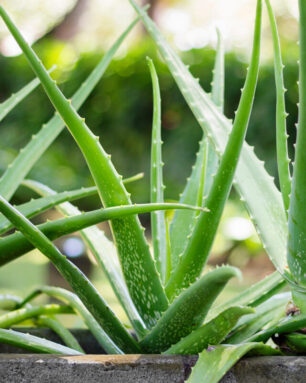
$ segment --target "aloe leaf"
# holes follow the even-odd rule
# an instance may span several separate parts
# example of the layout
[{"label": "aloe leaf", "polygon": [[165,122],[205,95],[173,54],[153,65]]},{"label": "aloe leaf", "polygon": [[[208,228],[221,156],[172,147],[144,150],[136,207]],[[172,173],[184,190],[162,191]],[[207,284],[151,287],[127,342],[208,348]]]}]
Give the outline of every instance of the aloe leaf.
[{"label": "aloe leaf", "polygon": [[305,354],[306,352],[306,334],[298,333],[292,333],[290,334],[286,334],[284,337],[284,341],[286,345],[287,346],[293,351],[296,353],[300,353]]},{"label": "aloe leaf", "polygon": [[271,298],[257,307],[255,313],[245,316],[241,318],[237,325],[233,330],[233,333],[226,339],[226,343],[231,344],[235,344],[242,343],[249,338],[259,331],[271,321],[279,321],[280,318],[285,316],[286,312],[286,308],[288,303],[291,298],[291,294],[289,293],[282,294],[276,295]]},{"label": "aloe leaf", "polygon": [[[73,191],[69,191],[63,192],[50,196],[42,198],[32,200],[28,202],[14,207],[28,218],[34,217],[34,216],[43,212],[63,202],[68,201],[72,201],[78,199],[94,195],[98,192],[94,186],[89,188],[84,188]],[[9,230],[14,226],[10,223],[7,219],[0,215],[0,234],[2,234]]]},{"label": "aloe leaf", "polygon": [[[153,61],[149,58],[147,58],[149,68],[152,80],[153,94],[153,120],[152,133],[151,156],[151,183],[150,187],[151,191],[151,203],[163,203],[164,201],[163,167],[162,156],[161,121],[161,98],[158,78]],[[161,211],[151,212],[151,225],[153,249],[157,269],[161,275],[161,279],[164,285],[168,278],[170,271],[170,266],[168,261],[170,255],[166,235],[166,228],[165,213]]]},{"label": "aloe leaf", "polygon": [[[100,209],[77,215],[72,217],[68,217],[38,225],[38,227],[49,239],[53,240],[57,238],[80,230],[105,221],[121,217],[130,216],[140,213],[146,213],[158,210],[172,210],[178,208],[199,209],[199,208],[186,205],[167,203],[162,204],[148,204],[116,206],[104,209]],[[0,265],[3,265],[17,258],[35,247],[22,233],[17,232],[1,239],[0,244]]]},{"label": "aloe leaf", "polygon": [[57,334],[62,340],[66,346],[80,352],[81,353],[85,353],[84,351],[77,340],[69,330],[67,329],[58,321],[57,320],[47,316],[41,316],[36,320],[36,324],[41,327],[45,327],[49,328]]},{"label": "aloe leaf", "polygon": [[280,352],[267,345],[255,343],[244,343],[246,344],[232,345],[221,345],[214,347],[210,347],[199,354],[199,359],[195,366],[192,368],[192,372],[189,378],[186,382],[189,383],[200,383],[205,382],[214,383],[218,383],[228,370],[241,358],[250,351],[254,350],[260,354],[267,355],[280,355]]},{"label": "aloe leaf", "polygon": [[[217,168],[218,162],[218,156],[204,134],[199,146],[199,150],[196,156],[196,161],[192,169],[191,175],[188,179],[184,190],[180,198],[180,203],[184,203],[201,206],[211,187],[212,180]],[[196,213],[189,211],[176,211],[170,226],[171,258],[171,265],[173,270],[178,265],[180,257],[185,249],[189,240],[189,236],[193,229],[196,223]],[[223,112],[224,98],[224,50],[222,38],[218,30],[218,40],[212,87],[212,100]]]},{"label": "aloe leaf", "polygon": [[11,345],[39,353],[61,354],[64,355],[83,355],[79,351],[56,343],[48,340],[31,335],[22,333],[17,331],[10,330],[0,329],[0,343],[10,344]]},{"label": "aloe leaf", "polygon": [[[43,212],[61,203],[67,201],[72,201],[78,199],[85,198],[97,194],[97,187],[89,187],[87,188],[83,188],[71,191],[67,191],[59,193],[53,193],[53,195],[47,196],[43,198],[35,199],[20,205],[15,206],[22,214],[28,218],[34,217],[34,216]],[[0,216],[0,235],[11,229],[13,227],[11,223],[6,219],[2,216]],[[125,184],[136,181],[143,177],[143,172],[129,178],[123,180],[124,185]],[[27,180],[22,182],[26,187],[28,183],[34,182],[30,180]]]},{"label": "aloe leaf", "polygon": [[163,353],[166,354],[192,355],[197,354],[210,345],[216,345],[222,342],[222,341],[235,325],[242,316],[255,312],[252,308],[240,306],[236,306],[228,309],[221,313],[216,317],[193,332],[182,339]]},{"label": "aloe leaf", "polygon": [[257,5],[252,58],[237,112],[232,131],[229,136],[225,150],[221,158],[219,167],[215,176],[208,196],[205,202],[205,207],[210,211],[201,213],[198,217],[197,222],[191,237],[178,265],[172,274],[166,287],[166,293],[170,300],[184,288],[188,287],[201,273],[209,254],[221,217],[223,210],[231,188],[235,172],[244,140],[251,112],[256,87],[259,68],[262,3],[258,0]]},{"label": "aloe leaf", "polygon": [[248,341],[262,342],[266,342],[272,335],[276,334],[280,334],[293,332],[302,329],[306,327],[306,314],[299,314],[301,315],[289,316],[286,318],[281,320],[276,324],[274,324],[268,328],[261,331],[249,338],[248,337]]},{"label": "aloe leaf", "polygon": [[186,336],[196,329],[202,324],[209,309],[216,298],[225,286],[229,279],[235,276],[240,276],[238,269],[229,266],[225,266],[214,270],[204,275],[196,282],[180,294],[170,306],[147,336],[141,341],[141,345],[147,352],[156,353],[164,351],[176,343],[182,338]]},{"label": "aloe leaf", "polygon": [[119,320],[104,301],[98,292],[88,279],[73,263],[66,259],[41,231],[28,220],[11,205],[0,195],[0,210],[25,236],[34,246],[50,259],[61,274],[65,278],[84,304],[104,330],[119,348],[126,352],[134,352],[140,350],[135,341],[130,335]]},{"label": "aloe leaf", "polygon": [[[147,329],[132,301],[126,285],[124,279],[114,244],[106,236],[96,225],[83,230],[80,233],[87,247],[91,252],[100,266],[101,266],[111,285],[113,290],[126,313],[138,337],[142,338],[146,334]],[[45,185],[32,181],[27,183],[27,186],[44,196],[55,194],[57,193]],[[67,216],[73,216],[81,214],[77,207],[68,202],[57,206],[57,209],[63,214]]]},{"label": "aloe leaf", "polygon": [[[104,150],[101,145],[98,137],[94,136],[86,124],[83,118],[81,118],[50,77],[39,59],[31,48],[26,42],[12,21],[2,7],[0,7],[0,15],[13,36],[25,55],[44,88],[46,93],[78,144],[85,158],[98,190],[102,202],[105,207],[120,205],[130,205],[131,201],[119,175],[112,164],[110,157]],[[112,234],[115,240],[122,269],[130,294],[136,307],[147,326],[152,326],[168,306],[168,301],[157,271],[141,226],[138,217],[136,215],[111,221]]]},{"label": "aloe leaf", "polygon": [[[65,125],[59,116],[55,114],[53,118],[46,124],[42,128],[39,133],[33,136],[31,141],[26,145],[4,173],[0,179],[0,192],[3,197],[7,199],[10,199],[24,178],[28,173],[36,162],[61,132],[64,129]],[[138,21],[138,19],[132,22],[111,47],[86,80],[72,97],[72,105],[78,110],[82,105],[99,81],[108,67],[112,59],[122,43]]]},{"label": "aloe leaf", "polygon": [[62,314],[73,313],[73,310],[68,306],[63,306],[55,304],[49,304],[49,305],[30,307],[23,308],[8,312],[0,316],[0,328],[7,328],[19,323],[27,319],[35,317],[42,315]]},{"label": "aloe leaf", "polygon": [[[259,161],[252,149],[245,142],[241,154],[241,160],[238,165],[234,185],[240,194],[242,199],[245,203],[259,235],[272,261],[279,272],[283,273],[286,265],[287,229],[287,220],[281,196],[272,179],[264,168],[263,163]],[[203,90],[187,69],[178,56],[171,48],[159,31],[151,19],[134,2],[130,0],[132,4],[141,17],[146,28],[151,35],[174,78],[178,86],[195,116],[199,124],[206,133],[219,156],[223,153],[226,143],[227,136],[231,130],[231,123],[218,109],[214,104],[211,99]]]},{"label": "aloe leaf", "polygon": [[287,255],[289,267],[295,281],[305,288],[306,286],[306,195],[306,152],[305,148],[306,136],[306,32],[306,5],[304,1],[299,1],[300,17],[299,28],[300,26],[300,38],[299,47],[300,51],[299,66],[299,111],[297,135],[293,173],[292,191],[290,199],[289,220],[289,224],[288,251]]},{"label": "aloe leaf", "polygon": [[11,310],[15,309],[22,300],[20,297],[14,295],[8,294],[0,294],[0,310]]},{"label": "aloe leaf", "polygon": [[[38,79],[34,79],[15,94],[13,94],[6,100],[0,104],[0,121],[2,121],[10,111],[11,111],[22,101],[41,83]],[[50,74],[55,68],[56,67],[52,67],[49,71]]]},{"label": "aloe leaf", "polygon": [[252,307],[256,307],[261,303],[265,301],[285,287],[287,285],[285,280],[281,276],[277,271],[256,283],[229,300],[212,308],[208,313],[207,320],[213,318],[218,315],[225,310],[233,306],[242,305],[248,305]]},{"label": "aloe leaf", "polygon": [[62,288],[46,286],[44,286],[32,292],[29,296],[25,298],[21,305],[24,305],[42,293],[57,299],[64,302],[72,307],[83,319],[87,327],[91,332],[98,342],[107,353],[112,354],[122,354],[122,351],[111,341],[107,335],[84,305],[80,299],[73,293]]},{"label": "aloe leaf", "polygon": [[288,137],[286,125],[286,119],[287,115],[285,105],[285,91],[283,73],[283,67],[279,37],[275,17],[269,0],[265,0],[268,12],[272,34],[274,51],[274,59],[275,77],[277,101],[276,110],[276,132],[277,154],[277,159],[278,171],[280,183],[280,187],[283,199],[285,210],[288,211],[289,207],[289,198],[291,190],[291,179],[289,166],[290,160],[288,155],[287,140]]}]

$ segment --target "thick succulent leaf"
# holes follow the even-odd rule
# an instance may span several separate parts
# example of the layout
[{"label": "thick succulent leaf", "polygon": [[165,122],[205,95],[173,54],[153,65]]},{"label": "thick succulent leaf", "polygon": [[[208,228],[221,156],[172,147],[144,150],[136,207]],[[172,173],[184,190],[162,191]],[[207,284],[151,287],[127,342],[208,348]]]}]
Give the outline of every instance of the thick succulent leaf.
[{"label": "thick succulent leaf", "polygon": [[[65,125],[60,117],[56,113],[53,118],[46,124],[42,128],[39,133],[33,136],[31,141],[26,145],[4,173],[0,179],[0,192],[3,197],[7,199],[10,199],[24,178],[28,173],[36,162],[61,132],[64,129]],[[102,59],[86,80],[72,97],[72,104],[77,110],[80,108],[101,78],[121,44],[138,21],[138,18],[128,26],[128,27],[116,41]]]},{"label": "thick succulent leaf", "polygon": [[295,353],[300,353],[305,354],[306,352],[306,334],[298,333],[292,333],[290,334],[286,334],[284,337],[284,341],[286,345],[287,346]]},{"label": "thick succulent leaf", "polygon": [[21,304],[24,305],[42,293],[57,299],[64,302],[72,307],[83,319],[85,324],[102,347],[107,353],[112,354],[122,354],[122,352],[110,339],[98,323],[91,314],[86,308],[80,299],[73,293],[69,291],[62,288],[46,286],[44,286],[37,290],[36,290],[27,297],[25,299]]},{"label": "thick succulent leaf", "polygon": [[48,316],[40,316],[35,322],[37,326],[45,328],[49,328],[57,334],[67,347],[71,348],[81,353],[85,353],[84,351],[77,340],[71,332],[67,329],[57,320]]},{"label": "thick succulent leaf", "polygon": [[30,307],[21,308],[4,314],[0,316],[0,328],[8,328],[21,322],[28,319],[42,315],[48,315],[73,313],[73,310],[68,306],[63,306],[55,304],[50,304],[42,306]]},{"label": "thick succulent leaf", "polygon": [[205,382],[214,383],[218,383],[228,370],[241,358],[250,351],[254,351],[262,355],[280,355],[280,352],[267,345],[256,343],[244,343],[246,344],[230,345],[221,345],[214,347],[210,347],[199,355],[199,359],[195,366],[192,368],[192,372],[189,378],[186,382],[189,383],[201,383]]},{"label": "thick succulent leaf", "polygon": [[299,24],[300,32],[299,48],[300,52],[299,61],[299,117],[295,150],[295,155],[293,173],[292,191],[290,198],[289,221],[288,251],[287,255],[288,259],[288,264],[291,272],[296,283],[304,287],[304,292],[306,295],[306,5],[305,1],[299,1],[300,16],[300,20]]},{"label": "thick succulent leaf", "polygon": [[[190,212],[184,211],[180,212],[176,211],[170,225],[171,260],[171,269],[174,270],[177,265],[182,254],[188,242],[188,237],[192,230],[195,224],[195,212]],[[206,141],[204,137],[199,144],[199,150],[196,155],[196,161],[192,169],[192,173],[188,179],[183,192],[180,197],[180,203],[185,203],[194,205],[198,205],[200,199],[200,205],[202,202],[202,196],[199,195],[199,185],[204,181],[203,172],[204,162],[206,155]]]},{"label": "thick succulent leaf", "polygon": [[[151,178],[150,192],[151,196],[151,203],[164,203],[164,197],[163,171],[162,152],[161,125],[161,100],[159,84],[157,74],[152,59],[147,58],[152,80],[153,92],[153,121],[152,132],[151,155],[151,170],[150,174]],[[153,249],[157,269],[160,273],[163,285],[169,277],[170,271],[170,264],[169,260],[170,254],[170,250],[168,247],[168,242],[166,236],[166,228],[165,213],[162,211],[151,212],[151,226]]]},{"label": "thick succulent leaf", "polygon": [[[38,227],[49,239],[53,240],[57,238],[80,230],[102,222],[113,219],[118,219],[119,217],[132,216],[139,213],[147,213],[156,210],[172,210],[177,208],[181,208],[200,209],[198,208],[185,205],[165,203],[163,204],[155,204],[131,205],[117,206],[104,209],[100,209],[77,215],[72,217],[68,217],[38,225]],[[3,265],[17,258],[35,247],[22,233],[17,232],[0,239],[0,265]]]},{"label": "thick succulent leaf", "polygon": [[[286,265],[287,227],[287,223],[286,216],[281,196],[272,179],[265,170],[262,162],[258,160],[252,149],[245,143],[242,150],[241,159],[237,168],[235,186],[244,201],[261,239],[272,261],[278,270],[282,273]],[[208,137],[213,144],[219,156],[223,153],[226,143],[228,135],[231,130],[231,123],[219,110],[193,77],[177,55],[171,48],[152,21],[135,3],[130,0],[137,11],[141,16],[145,26],[151,35],[182,93],[200,125],[206,133]]]},{"label": "thick succulent leaf", "polygon": [[31,335],[22,333],[17,331],[10,330],[0,329],[0,343],[8,344],[35,352],[40,353],[60,354],[65,355],[81,355],[82,353],[76,350],[56,343],[48,340]]},{"label": "thick succulent leaf", "polygon": [[186,336],[196,329],[202,324],[209,309],[216,298],[223,289],[231,277],[240,276],[238,269],[229,266],[225,266],[214,270],[204,275],[196,282],[178,296],[147,336],[140,342],[145,351],[152,353],[156,353],[164,351],[176,343],[182,338]]},{"label": "thick succulent leaf", "polygon": [[286,311],[287,305],[291,297],[291,293],[284,293],[282,294],[276,295],[271,298],[257,307],[255,313],[246,316],[240,319],[237,325],[234,329],[232,334],[226,339],[226,343],[230,344],[234,344],[243,343],[247,339],[248,339],[263,328],[265,326],[272,321],[279,321],[280,318],[286,316]]},{"label": "thick succulent leaf", "polygon": [[288,211],[289,207],[289,198],[291,190],[291,179],[289,165],[290,162],[288,154],[287,141],[288,135],[286,125],[286,119],[287,115],[285,107],[285,91],[283,73],[283,67],[280,44],[275,17],[269,0],[265,0],[268,12],[272,35],[274,51],[274,65],[275,71],[276,93],[277,98],[276,113],[276,132],[277,154],[277,159],[278,171],[280,183],[280,187],[283,199],[285,210]]},{"label": "thick succulent leaf", "polygon": [[255,312],[252,308],[240,306],[233,306],[221,313],[216,317],[188,335],[164,352],[164,354],[177,354],[192,355],[197,354],[210,345],[216,345],[222,342],[223,340],[236,324],[239,319],[243,316]]},{"label": "thick succulent leaf", "polygon": [[[34,217],[34,216],[43,212],[63,202],[67,201],[71,201],[93,195],[97,193],[97,190],[94,186],[89,188],[84,188],[73,191],[69,191],[63,192],[42,198],[32,200],[28,202],[14,207],[28,218]],[[12,224],[4,217],[0,215],[0,234],[4,233],[12,228]]]},{"label": "thick succulent leaf", "polygon": [[229,300],[212,308],[207,316],[207,320],[213,318],[223,311],[230,307],[238,305],[248,305],[252,307],[256,307],[261,303],[265,301],[285,287],[287,285],[286,283],[278,272],[274,272],[265,278],[256,283],[240,293]]},{"label": "thick succulent leaf", "polygon": [[[52,195],[37,199],[34,199],[21,205],[15,206],[22,214],[28,218],[33,217],[63,202],[67,201],[71,201],[87,197],[94,195],[98,193],[96,187],[90,187],[86,188],[83,188],[76,190],[57,193],[54,192]],[[4,233],[12,228],[12,224],[4,217],[0,215],[0,235]],[[126,184],[137,180],[143,177],[143,173],[139,173],[139,174],[123,180],[123,183]],[[23,185],[27,186],[28,184],[31,185],[31,183],[36,181],[27,180],[23,181]]]},{"label": "thick succulent leaf", "polygon": [[[102,268],[106,275],[118,299],[126,313],[136,333],[139,337],[143,337],[146,332],[146,327],[132,301],[126,285],[124,279],[114,244],[108,239],[103,231],[96,226],[92,226],[81,231],[80,233],[87,247],[95,258],[97,262]],[[44,196],[56,194],[57,193],[45,185],[34,181],[27,182],[27,186],[34,190],[40,195]],[[57,206],[58,211],[67,216],[76,216],[81,214],[77,207],[68,202],[66,202]]]},{"label": "thick succulent leaf", "polygon": [[306,314],[299,314],[301,315],[289,316],[284,319],[280,320],[277,324],[274,324],[268,328],[259,332],[248,339],[248,341],[255,342],[266,342],[271,336],[275,334],[279,334],[288,333],[300,330],[306,327]]},{"label": "thick succulent leaf", "polygon": [[221,158],[220,163],[204,205],[209,211],[200,214],[187,246],[182,256],[178,265],[172,274],[167,284],[166,289],[167,296],[170,300],[184,288],[188,287],[201,273],[209,255],[223,211],[226,202],[230,192],[236,169],[238,163],[250,116],[258,77],[260,53],[261,28],[262,2],[258,0],[257,5],[252,56],[248,73],[242,93],[233,127],[228,139],[225,150]]},{"label": "thick succulent leaf", "polygon": [[20,297],[14,295],[8,294],[0,294],[0,310],[14,310],[22,300]]},{"label": "thick succulent leaf", "polygon": [[[122,177],[120,177],[111,161],[110,157],[104,150],[99,141],[98,137],[94,136],[86,124],[60,90],[48,74],[38,57],[24,39],[4,9],[0,6],[0,15],[13,36],[25,55],[35,73],[40,80],[46,93],[78,144],[85,158],[98,190],[102,203],[106,207],[131,204],[130,198],[122,182]],[[112,233],[115,240],[122,269],[130,294],[136,307],[144,321],[149,326],[154,325],[161,314],[168,306],[168,301],[153,259],[150,253],[149,246],[144,235],[144,231],[140,224],[138,217],[134,215],[125,218],[113,220],[111,224]]]},{"label": "thick succulent leaf", "polygon": [[[2,121],[10,111],[11,111],[35,89],[40,83],[39,79],[34,79],[15,94],[13,94],[6,100],[0,104],[0,121]],[[56,68],[54,67],[49,70],[49,74],[50,73]]]},{"label": "thick succulent leaf", "polygon": [[119,320],[107,305],[96,289],[84,274],[71,262],[64,256],[59,251],[49,240],[43,233],[1,196],[0,197],[0,210],[25,236],[34,246],[50,259],[61,274],[67,281],[84,304],[111,339],[117,344],[119,348],[126,352],[134,352],[139,350],[138,346],[135,341],[130,335]]},{"label": "thick succulent leaf", "polygon": [[[196,161],[192,169],[191,175],[188,179],[183,192],[180,197],[180,203],[186,203],[194,205],[202,206],[205,197],[210,190],[213,178],[218,165],[218,157],[208,140],[204,134],[199,146],[199,150],[196,156]],[[179,262],[179,259],[186,247],[189,239],[189,235],[193,230],[196,223],[196,212],[187,211],[181,212],[176,211],[170,226],[171,260],[171,267],[174,271]],[[218,40],[212,87],[212,100],[223,112],[224,98],[224,49],[221,35],[218,30]]]}]

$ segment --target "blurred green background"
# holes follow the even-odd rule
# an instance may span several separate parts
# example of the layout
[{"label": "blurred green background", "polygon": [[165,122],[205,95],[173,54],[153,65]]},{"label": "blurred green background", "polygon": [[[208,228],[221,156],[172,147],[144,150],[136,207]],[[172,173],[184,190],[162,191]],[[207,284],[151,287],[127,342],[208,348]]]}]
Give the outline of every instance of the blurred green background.
[{"label": "blurred green background", "polygon": [[[164,176],[166,186],[165,197],[170,200],[177,200],[193,164],[201,135],[201,130],[177,88],[169,72],[157,54],[154,46],[142,27],[138,26],[109,67],[103,78],[80,111],[95,134],[99,136],[106,151],[112,154],[112,160],[119,171],[125,178],[141,171],[145,172],[144,179],[128,186],[135,202],[149,202],[149,176],[150,142],[152,118],[152,93],[150,77],[145,57],[153,57],[158,73],[161,87],[163,112],[162,121]],[[101,25],[92,18],[92,28],[81,22],[83,17],[90,18],[92,4],[85,1],[68,1],[55,15],[48,6],[34,1],[27,2],[5,2],[18,23],[24,24],[27,33],[27,21],[37,17],[37,28],[28,39],[36,40],[34,48],[48,68],[55,63],[59,66],[53,74],[66,96],[71,96],[102,57],[105,51],[135,15],[130,11],[122,23],[115,23],[113,14],[95,13],[95,17],[104,21]],[[151,1],[151,14],[179,51],[182,58],[206,91],[210,90],[215,53],[213,49],[215,34],[210,23],[213,18],[206,15],[201,25],[202,34],[198,31],[200,22],[195,15],[195,7],[200,5],[198,1],[161,1]],[[227,294],[231,294],[271,272],[273,267],[264,253],[251,223],[237,195],[233,190],[222,221],[210,262],[211,266],[228,262],[243,269],[245,279],[239,286],[236,281]],[[275,87],[269,28],[265,22],[263,32],[263,58],[254,106],[246,140],[255,147],[255,152],[265,163],[270,174],[276,177],[277,185],[275,142]],[[68,131],[64,131],[41,158],[28,176],[40,181],[59,191],[88,186],[93,183],[81,154]],[[20,150],[39,129],[53,114],[53,109],[40,87],[28,97],[1,123],[0,136],[0,174],[4,171]],[[280,1],[277,8],[284,56],[287,110],[290,114],[288,118],[289,148],[291,159],[295,138],[295,125],[297,118],[297,45],[293,43],[297,36],[295,13],[290,2]],[[238,32],[224,27],[226,54],[225,111],[227,117],[232,118],[237,107],[246,72],[252,28],[239,30],[240,18],[231,22],[238,25]],[[42,256],[34,252],[0,270],[0,291],[18,291],[23,295],[34,285],[46,283],[63,284],[55,272]],[[16,54],[1,23],[0,90],[0,101],[4,100],[34,77],[24,57]],[[71,253],[82,268],[92,276],[96,284],[106,292],[106,298],[115,305],[116,310],[121,313],[101,273],[86,257],[81,244],[73,241],[70,250],[65,239],[57,242],[61,249]],[[193,38],[184,40],[173,26],[167,29],[171,16],[179,24],[184,25],[182,15],[193,15],[189,22]],[[246,18],[241,20],[242,28],[253,14],[254,1],[250,0],[235,5],[238,10],[243,7]],[[202,1],[201,6],[215,6],[219,13],[219,27],[227,26],[228,21],[218,7],[225,3],[219,0],[213,5],[211,1]],[[84,210],[96,208],[100,205],[97,198],[89,198],[76,203]],[[20,203],[30,198],[31,194],[21,187],[13,198],[14,203]],[[142,221],[149,231],[149,216],[143,216]],[[100,6],[111,7],[111,2],[100,0]],[[127,1],[113,5],[114,12]],[[210,39],[201,39],[205,34],[205,26]],[[51,217],[57,217],[56,212],[51,212]],[[163,21],[168,14],[168,24]],[[45,220],[45,215],[37,220]]]}]

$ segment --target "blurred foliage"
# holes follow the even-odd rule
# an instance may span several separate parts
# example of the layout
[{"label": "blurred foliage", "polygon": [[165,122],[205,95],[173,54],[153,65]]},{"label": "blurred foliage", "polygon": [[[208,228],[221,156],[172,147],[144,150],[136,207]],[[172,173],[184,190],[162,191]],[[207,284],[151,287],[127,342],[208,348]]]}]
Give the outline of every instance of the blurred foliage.
[{"label": "blurred foliage", "polygon": [[[149,201],[149,159],[152,111],[152,92],[150,78],[145,56],[149,54],[155,61],[161,85],[163,114],[163,155],[165,164],[166,198],[176,200],[192,167],[201,134],[201,130],[197,124],[166,67],[156,55],[155,48],[150,41],[144,39],[143,43],[131,49],[128,54],[113,61],[102,80],[80,111],[95,134],[99,135],[102,143],[108,153],[112,153],[112,158],[119,172],[125,177],[141,171],[146,171],[145,179],[129,186],[136,202]],[[86,165],[76,145],[66,129],[36,165],[29,176],[46,183],[58,190],[71,189],[92,184]],[[52,107],[42,90],[38,89],[31,95],[3,121],[0,132],[0,173],[10,163],[17,153],[39,129],[52,115]],[[266,162],[266,167],[273,176],[276,172],[275,151],[275,94],[273,62],[262,65],[254,107],[247,138],[248,142],[253,145],[258,156]],[[64,92],[68,96],[72,95],[100,59],[100,54],[85,54],[73,65],[64,66],[66,62],[71,63],[71,52],[68,45],[49,39],[44,39],[34,47],[48,68],[55,62],[60,66],[54,76],[58,79]],[[0,100],[3,100],[30,80],[33,76],[31,71],[23,56],[11,58],[0,57],[0,63],[3,74],[0,79]],[[237,107],[246,72],[246,65],[233,52],[226,56],[226,78],[225,113],[231,119]],[[285,75],[286,85],[289,90],[287,94],[288,130],[290,137],[290,151],[292,155],[292,143],[295,138],[295,126],[297,111],[297,65],[294,59],[295,54],[291,51],[290,56],[284,60],[286,64]],[[200,81],[205,90],[209,92],[215,52],[207,48],[185,52],[183,56],[185,63],[190,65],[190,70]],[[92,208],[97,201],[89,200],[84,206]],[[18,200],[22,199],[21,193],[17,194]]]}]

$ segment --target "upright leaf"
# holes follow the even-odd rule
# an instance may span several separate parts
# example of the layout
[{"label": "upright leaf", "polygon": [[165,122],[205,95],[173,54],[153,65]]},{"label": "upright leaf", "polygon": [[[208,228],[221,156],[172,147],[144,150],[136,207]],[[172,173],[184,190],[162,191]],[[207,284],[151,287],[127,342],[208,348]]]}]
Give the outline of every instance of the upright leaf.
[{"label": "upright leaf", "polygon": [[[180,202],[201,206],[210,189],[213,177],[216,171],[218,163],[218,157],[208,140],[204,134],[199,145],[199,150],[196,156],[196,161],[192,169],[191,175],[188,179],[184,190],[180,198]],[[186,247],[188,242],[190,233],[191,234],[196,223],[196,212],[180,212],[176,211],[170,227],[171,238],[171,261],[172,271],[177,266],[179,259]],[[224,50],[222,36],[218,30],[218,40],[215,63],[213,74],[212,91],[212,101],[223,111],[224,99]]]},{"label": "upright leaf", "polygon": [[289,165],[290,161],[288,156],[287,139],[288,138],[286,126],[286,119],[287,115],[285,107],[285,91],[283,73],[283,66],[281,54],[280,44],[275,17],[269,0],[265,0],[268,11],[269,19],[272,33],[274,52],[274,59],[275,77],[277,101],[276,112],[276,132],[277,154],[277,159],[278,171],[280,183],[280,187],[283,199],[285,210],[288,211],[289,207],[289,198],[291,190],[291,179]]},{"label": "upright leaf", "polygon": [[[65,123],[82,151],[98,189],[101,200],[105,207],[120,205],[130,205],[131,201],[119,175],[112,164],[110,157],[104,150],[101,145],[98,137],[94,136],[86,124],[50,77],[39,59],[31,48],[26,42],[12,21],[2,7],[0,7],[0,14],[5,23],[25,55],[37,76],[40,80],[49,98]],[[149,326],[153,326],[168,306],[168,301],[153,260],[137,215],[121,219],[113,220],[111,224],[112,231],[117,247],[119,257],[127,285],[133,301],[145,323]]]},{"label": "upright leaf", "polygon": [[[23,149],[14,160],[4,173],[0,179],[0,194],[7,199],[10,199],[24,178],[45,151],[62,131],[65,125],[59,116],[55,114],[53,118],[46,124],[41,129],[38,134],[32,136],[31,140]],[[86,80],[72,97],[72,105],[78,110],[82,105],[99,81],[103,75],[115,54],[123,41],[138,21],[138,19],[133,21],[123,33],[116,41],[98,64]]]},{"label": "upright leaf", "polygon": [[306,4],[304,0],[299,0],[300,20],[299,24],[300,32],[300,41],[299,46],[300,50],[299,67],[299,116],[296,145],[293,175],[292,190],[290,199],[289,220],[288,254],[287,253],[289,267],[295,281],[305,289],[304,294],[306,294],[306,203]]},{"label": "upright leaf", "polygon": [[[163,167],[162,157],[161,120],[161,101],[159,84],[157,75],[152,59],[147,58],[152,80],[153,92],[153,120],[152,133],[151,156],[151,186],[151,203],[164,203]],[[165,213],[161,211],[151,212],[151,226],[153,247],[154,255],[159,273],[164,285],[169,276],[170,270],[170,264],[169,259],[170,255],[166,235],[166,228]]]},{"label": "upright leaf", "polygon": [[[241,156],[241,160],[238,165],[234,185],[240,194],[242,199],[245,203],[251,217],[254,222],[260,237],[271,259],[278,271],[283,272],[286,265],[286,252],[287,222],[282,200],[280,194],[273,181],[264,168],[263,164],[258,159],[251,148],[245,143],[242,150]],[[131,0],[130,1],[143,20],[145,26],[151,35],[182,93],[200,125],[214,145],[216,151],[220,158],[224,150],[226,143],[227,136],[231,130],[231,123],[218,109],[214,104],[211,99],[203,90],[184,65],[178,56],[171,48],[150,18]]]},{"label": "upright leaf", "polygon": [[183,289],[187,287],[200,275],[208,257],[221,217],[225,204],[229,194],[245,137],[251,112],[256,87],[259,68],[261,29],[261,23],[262,5],[261,0],[258,0],[257,5],[254,36],[252,56],[250,65],[234,123],[233,128],[229,136],[225,150],[220,160],[220,164],[205,203],[205,206],[209,211],[200,214],[191,237],[178,265],[172,274],[166,287],[167,296],[171,299]]}]

